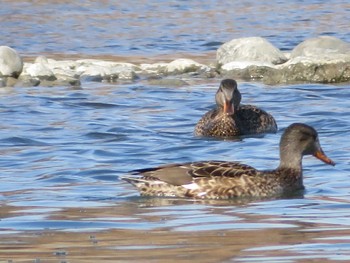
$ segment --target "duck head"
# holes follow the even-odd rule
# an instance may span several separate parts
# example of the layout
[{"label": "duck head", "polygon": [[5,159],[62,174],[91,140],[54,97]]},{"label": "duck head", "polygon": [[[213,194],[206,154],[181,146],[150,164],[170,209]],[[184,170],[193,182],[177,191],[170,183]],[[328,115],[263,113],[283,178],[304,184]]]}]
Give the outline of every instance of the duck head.
[{"label": "duck head", "polygon": [[233,115],[236,110],[238,109],[241,99],[241,95],[237,87],[237,83],[235,80],[231,79],[224,79],[226,80],[222,80],[219,88],[217,92],[215,97],[216,103],[219,107],[223,109],[224,114],[229,115]]},{"label": "duck head", "polygon": [[312,127],[305,124],[299,123],[295,123],[286,128],[281,138],[280,145],[280,152],[281,162],[280,166],[287,167],[291,167],[295,168],[301,164],[302,157],[305,155],[312,155],[325,163],[333,166],[336,164],[329,158],[328,158],[321,147],[318,137],[317,131]]}]

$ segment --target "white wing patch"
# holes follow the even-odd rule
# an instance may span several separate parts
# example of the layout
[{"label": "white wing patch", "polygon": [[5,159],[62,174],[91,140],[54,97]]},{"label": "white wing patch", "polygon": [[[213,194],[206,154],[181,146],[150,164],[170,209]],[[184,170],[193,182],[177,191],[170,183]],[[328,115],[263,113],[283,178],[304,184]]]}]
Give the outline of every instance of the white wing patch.
[{"label": "white wing patch", "polygon": [[191,183],[182,185],[182,187],[183,187],[190,190],[196,190],[200,188],[198,184],[193,182]]},{"label": "white wing patch", "polygon": [[201,197],[206,195],[208,193],[206,192],[201,192],[196,195],[199,197]]}]

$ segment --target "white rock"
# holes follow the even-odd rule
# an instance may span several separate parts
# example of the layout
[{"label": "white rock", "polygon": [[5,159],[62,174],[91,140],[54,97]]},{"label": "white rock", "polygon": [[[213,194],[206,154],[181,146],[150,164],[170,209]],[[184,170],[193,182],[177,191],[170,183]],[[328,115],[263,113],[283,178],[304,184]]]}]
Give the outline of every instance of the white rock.
[{"label": "white rock", "polygon": [[77,66],[77,62],[72,60],[62,60],[58,61],[53,59],[47,59],[48,66],[52,71],[59,70],[74,70]]},{"label": "white rock", "polygon": [[24,66],[23,74],[26,75],[26,74],[32,77],[36,77],[40,79],[52,80],[56,79],[55,75],[48,65],[48,61],[45,57],[41,56],[38,56],[33,64],[29,63],[25,63]]},{"label": "white rock", "polygon": [[293,65],[299,64],[310,65],[319,66],[331,64],[350,63],[350,54],[324,54],[318,57],[314,56],[299,56],[292,58],[284,64],[274,66],[278,69],[282,69],[287,68]]},{"label": "white rock", "polygon": [[154,63],[152,64],[140,64],[140,66],[141,70],[147,72],[145,73],[150,73],[152,74],[157,73],[161,73],[165,71],[168,65],[168,63]]},{"label": "white rock", "polygon": [[102,66],[92,64],[90,65],[84,65],[78,66],[76,70],[78,74],[79,74],[83,77],[84,76],[98,76],[103,77],[107,75],[110,75],[111,73],[110,69]]},{"label": "white rock", "polygon": [[81,75],[81,77],[85,77],[89,78],[91,77],[96,80],[103,79],[111,80],[120,79],[127,80],[134,79],[136,76],[135,70],[139,68],[133,64],[129,63],[121,63],[105,61],[93,60],[80,60],[76,62],[80,65],[76,68],[77,73]]},{"label": "white rock", "polygon": [[191,59],[176,59],[168,64],[166,67],[166,72],[169,73],[182,74],[180,73],[194,72],[200,70],[210,70],[210,68],[208,66],[198,63],[195,61]]},{"label": "white rock", "polygon": [[277,48],[273,46],[270,42],[263,38],[259,37],[250,37],[244,38],[234,39],[230,41],[223,44],[217,51],[216,59],[218,63],[222,65],[235,61],[242,61],[267,62],[273,64],[279,64],[283,63],[288,60],[283,53]]},{"label": "white rock", "polygon": [[0,46],[0,76],[11,76],[18,77],[21,73],[23,69],[23,62],[21,58],[17,52],[13,49],[7,46]]},{"label": "white rock", "polygon": [[334,37],[326,36],[320,36],[320,37],[308,39],[304,41],[295,47],[291,53],[291,58],[302,57],[309,57],[320,58],[331,59],[335,56],[350,54],[350,43],[346,42]]},{"label": "white rock", "polygon": [[77,60],[76,62],[79,66],[83,65],[87,66],[96,65],[108,68],[117,68],[121,69],[122,68],[126,69],[127,68],[133,70],[140,70],[140,68],[135,65],[131,63],[118,62],[106,61],[94,59],[83,59],[81,60]]}]

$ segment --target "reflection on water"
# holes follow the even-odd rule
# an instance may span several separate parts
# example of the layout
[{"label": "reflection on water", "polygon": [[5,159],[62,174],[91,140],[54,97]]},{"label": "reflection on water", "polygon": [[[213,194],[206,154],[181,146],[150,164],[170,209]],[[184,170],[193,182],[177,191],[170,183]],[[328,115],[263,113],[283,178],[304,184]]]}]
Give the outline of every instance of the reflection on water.
[{"label": "reflection on water", "polygon": [[[48,88],[44,87],[14,88],[1,95],[0,163],[1,167],[0,182],[0,227],[1,231],[0,256],[6,260],[27,259],[56,259],[83,262],[90,255],[100,256],[111,260],[188,261],[195,258],[202,262],[225,261],[301,261],[311,259],[350,260],[349,247],[350,186],[348,182],[349,166],[349,141],[341,139],[349,136],[349,111],[346,98],[350,96],[348,85],[301,85],[270,87],[255,83],[239,83],[244,103],[256,104],[274,115],[281,129],[277,134],[269,134],[263,137],[246,137],[238,141],[207,139],[193,137],[193,125],[211,106],[219,80],[213,80],[208,85],[201,84],[175,89],[145,85],[141,83],[126,85],[87,83],[79,90],[62,87]],[[278,165],[278,144],[283,128],[296,121],[309,123],[318,130],[323,149],[337,163],[337,167],[329,167],[311,157],[304,157],[305,195],[283,200],[197,200],[154,198],[141,198],[133,187],[117,178],[130,170],[148,167],[166,163],[213,159],[242,161],[260,169],[273,168]],[[78,251],[84,251],[85,259]]]}]

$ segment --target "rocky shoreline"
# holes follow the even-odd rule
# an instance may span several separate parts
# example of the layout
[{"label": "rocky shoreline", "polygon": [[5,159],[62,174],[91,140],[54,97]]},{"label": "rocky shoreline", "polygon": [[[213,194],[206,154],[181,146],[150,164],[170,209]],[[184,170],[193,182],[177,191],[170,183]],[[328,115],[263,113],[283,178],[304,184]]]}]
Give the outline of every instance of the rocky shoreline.
[{"label": "rocky shoreline", "polygon": [[308,39],[298,45],[291,52],[282,52],[264,38],[256,37],[234,39],[222,45],[216,52],[216,59],[212,58],[214,62],[208,65],[196,61],[192,59],[180,58],[167,63],[163,62],[149,63],[131,63],[110,61],[95,59],[60,60],[51,59],[44,56],[37,57],[34,62],[25,62],[15,50],[6,46],[0,46],[0,86],[48,86],[63,85],[80,86],[82,82],[88,81],[103,82],[134,82],[140,80],[146,80],[151,84],[169,86],[179,86],[186,85],[186,80],[192,78],[202,79],[215,78],[232,78],[247,81],[260,81],[269,85],[300,83],[338,83],[350,81],[350,44],[334,37],[322,36],[321,37]]}]

